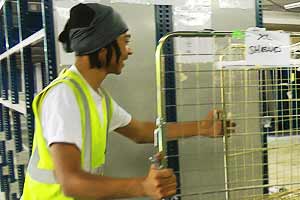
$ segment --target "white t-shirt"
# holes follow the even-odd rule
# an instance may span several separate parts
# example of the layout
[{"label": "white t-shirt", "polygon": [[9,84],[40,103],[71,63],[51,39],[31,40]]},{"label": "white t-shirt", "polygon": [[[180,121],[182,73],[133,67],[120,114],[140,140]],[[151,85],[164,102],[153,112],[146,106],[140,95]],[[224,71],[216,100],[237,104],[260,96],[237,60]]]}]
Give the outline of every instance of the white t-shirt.
[{"label": "white t-shirt", "polygon": [[[80,113],[78,105],[75,96],[70,87],[63,83],[55,86],[48,92],[43,102],[41,114],[40,114],[43,131],[43,134],[46,140],[48,145],[61,142],[74,144],[81,150],[82,145],[81,124]],[[113,112],[112,117],[110,122],[109,131],[112,131],[120,127],[123,127],[129,124],[131,120],[132,116],[121,107],[113,100]],[[99,90],[100,95],[86,82],[93,98],[96,104],[99,115],[101,121],[103,120],[102,103],[101,104],[102,99],[101,92]],[[77,73],[84,79],[80,73],[74,65],[68,70],[70,70]]]}]

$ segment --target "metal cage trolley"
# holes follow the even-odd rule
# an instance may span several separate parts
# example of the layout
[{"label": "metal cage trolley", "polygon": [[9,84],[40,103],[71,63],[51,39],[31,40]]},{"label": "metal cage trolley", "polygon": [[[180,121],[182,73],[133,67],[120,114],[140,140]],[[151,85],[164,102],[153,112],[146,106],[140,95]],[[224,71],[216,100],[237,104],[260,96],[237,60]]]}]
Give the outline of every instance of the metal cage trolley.
[{"label": "metal cage trolley", "polygon": [[[187,200],[191,199],[212,200],[289,199],[300,199],[300,135],[299,131],[300,95],[300,62],[298,52],[298,43],[300,39],[300,33],[290,33],[291,64],[282,65],[249,65],[245,60],[245,41],[244,32],[218,32],[206,31],[204,32],[175,32],[165,35],[158,44],[156,55],[157,98],[157,128],[155,132],[155,145],[158,151],[165,153],[166,158],[161,164],[167,168],[167,159],[177,158],[179,166],[180,182],[177,198]],[[170,115],[176,115],[176,122],[198,121],[200,130],[207,113],[215,109],[222,110],[222,116],[216,117],[212,120],[222,120],[224,136],[215,138],[198,136],[178,139],[178,155],[168,155],[166,137],[167,131],[166,126],[169,122]],[[236,125],[233,131],[228,130],[226,120],[234,121]],[[174,51],[170,53],[166,48],[171,42],[174,46]],[[174,59],[173,67],[168,66],[168,59]],[[174,83],[169,84],[172,78]]]}]

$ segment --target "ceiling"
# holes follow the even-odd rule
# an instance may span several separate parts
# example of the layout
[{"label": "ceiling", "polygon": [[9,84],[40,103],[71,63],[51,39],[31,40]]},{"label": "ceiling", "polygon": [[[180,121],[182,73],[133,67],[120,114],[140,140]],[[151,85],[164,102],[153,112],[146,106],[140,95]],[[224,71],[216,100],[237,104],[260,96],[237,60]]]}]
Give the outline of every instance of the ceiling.
[{"label": "ceiling", "polygon": [[300,8],[289,9],[289,10],[284,9],[284,5],[293,3],[300,2],[300,0],[262,0],[263,10],[273,11],[277,11],[292,12],[300,12]]}]

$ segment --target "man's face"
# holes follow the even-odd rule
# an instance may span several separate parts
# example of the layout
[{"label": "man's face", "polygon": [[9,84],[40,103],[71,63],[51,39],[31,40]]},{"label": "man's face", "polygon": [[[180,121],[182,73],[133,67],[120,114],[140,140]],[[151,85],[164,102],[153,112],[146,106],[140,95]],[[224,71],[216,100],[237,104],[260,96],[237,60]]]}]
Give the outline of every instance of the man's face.
[{"label": "man's face", "polygon": [[120,56],[119,61],[117,61],[117,58],[115,50],[113,50],[113,53],[111,63],[108,69],[109,73],[119,74],[122,72],[122,68],[125,66],[124,61],[128,59],[129,55],[132,55],[133,53],[130,47],[129,46],[131,35],[126,32],[127,33],[125,33],[121,35],[117,38],[117,42],[119,46],[121,55]]}]

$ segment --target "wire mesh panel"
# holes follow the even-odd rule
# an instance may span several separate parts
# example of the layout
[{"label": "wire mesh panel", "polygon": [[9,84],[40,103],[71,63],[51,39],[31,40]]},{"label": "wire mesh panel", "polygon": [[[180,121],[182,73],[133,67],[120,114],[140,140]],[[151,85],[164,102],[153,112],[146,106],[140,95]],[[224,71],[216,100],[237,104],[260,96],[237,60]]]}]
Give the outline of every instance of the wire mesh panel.
[{"label": "wire mesh panel", "polygon": [[[175,32],[162,38],[157,50],[157,96],[158,128],[156,132],[158,142],[156,144],[159,151],[166,151],[165,140],[167,134],[166,109],[176,107],[178,122],[196,122],[198,126],[198,133],[203,132],[207,123],[214,123],[218,120],[223,120],[224,137],[204,137],[198,136],[179,139],[179,158],[180,162],[181,194],[176,195],[182,199],[225,200],[258,199],[300,199],[300,144],[298,110],[300,63],[297,59],[296,43],[292,49],[292,63],[285,66],[258,66],[248,65],[245,61],[245,40],[243,36],[228,32]],[[165,103],[167,91],[174,90],[174,87],[170,88],[166,79],[168,73],[175,77],[176,104]],[[168,57],[175,57],[175,70],[170,72],[163,62]],[[164,44],[167,40],[174,43],[175,49],[173,54],[164,54]],[[214,116],[213,121],[207,121],[216,110],[222,111],[220,116]],[[300,36],[294,32],[291,36],[291,43]],[[237,123],[235,128],[228,127],[228,121]],[[178,130],[183,135],[186,131],[182,129]]]}]

